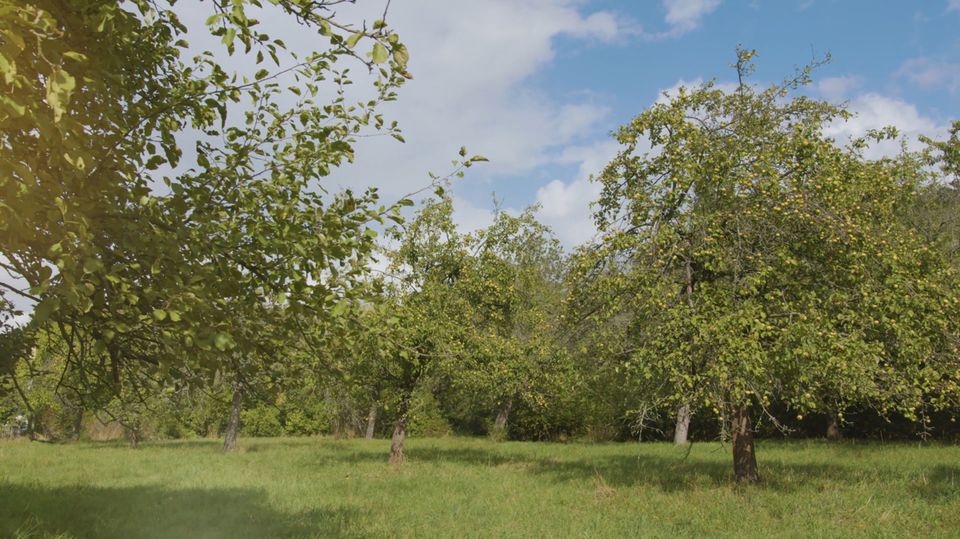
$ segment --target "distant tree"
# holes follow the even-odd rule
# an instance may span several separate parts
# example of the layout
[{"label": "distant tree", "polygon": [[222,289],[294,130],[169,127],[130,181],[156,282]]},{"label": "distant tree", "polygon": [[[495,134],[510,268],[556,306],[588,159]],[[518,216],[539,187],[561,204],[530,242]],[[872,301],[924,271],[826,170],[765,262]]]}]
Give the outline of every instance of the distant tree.
[{"label": "distant tree", "polygon": [[[809,81],[809,67],[784,84],[758,90],[744,80],[752,71],[751,51],[739,51],[736,67],[741,83],[732,93],[708,83],[691,89],[684,88],[636,117],[616,134],[623,149],[598,177],[603,189],[596,216],[607,254],[621,259],[623,272],[616,278],[629,295],[634,350],[622,357],[620,369],[633,379],[644,381],[648,398],[665,407],[694,403],[716,413],[732,436],[734,473],[737,481],[758,481],[751,417],[777,400],[800,414],[847,402],[867,403],[883,413],[896,411],[913,418],[924,405],[944,406],[957,391],[957,298],[949,286],[951,274],[942,258],[898,219],[897,212],[925,178],[921,160],[910,154],[872,161],[863,156],[867,138],[842,147],[823,134],[823,126],[849,116],[840,108],[804,97],[789,97],[789,91]],[[892,135],[889,130],[872,134],[879,138]]]},{"label": "distant tree", "polygon": [[36,342],[35,330],[30,327],[23,327],[7,326],[0,333],[0,404],[0,426],[9,419],[8,415],[23,415],[18,412],[24,409],[28,415],[33,415],[33,409],[24,391],[18,380],[18,372],[33,353]]},{"label": "distant tree", "polygon": [[404,448],[415,391],[434,381],[443,368],[455,365],[461,354],[463,331],[470,331],[464,324],[469,318],[469,305],[457,291],[456,285],[463,276],[467,255],[464,237],[458,232],[452,217],[452,201],[448,196],[436,200],[428,200],[409,222],[395,229],[393,235],[398,247],[390,253],[389,273],[394,277],[386,288],[382,305],[370,314],[383,347],[384,364],[383,377],[393,398],[387,404],[395,417],[389,461],[395,464],[405,462]]},{"label": "distant tree", "polygon": [[455,383],[467,393],[477,395],[496,409],[490,434],[497,439],[505,438],[511,410],[522,400],[536,407],[546,407],[551,386],[564,383],[557,379],[565,373],[563,349],[558,344],[558,318],[562,306],[564,261],[560,245],[548,228],[536,220],[534,207],[517,216],[497,211],[493,224],[464,239],[470,256],[456,288],[471,307],[467,324],[471,331],[466,334],[464,363],[450,373]]}]

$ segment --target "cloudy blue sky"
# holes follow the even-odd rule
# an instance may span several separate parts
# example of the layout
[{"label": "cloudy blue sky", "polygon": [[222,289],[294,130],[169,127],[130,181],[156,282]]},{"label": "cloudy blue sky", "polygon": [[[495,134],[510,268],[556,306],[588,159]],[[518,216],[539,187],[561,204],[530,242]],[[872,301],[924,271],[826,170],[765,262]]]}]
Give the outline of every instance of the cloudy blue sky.
[{"label": "cloudy blue sky", "polygon": [[[388,20],[409,46],[414,79],[401,92],[400,101],[385,111],[401,121],[408,143],[402,145],[383,140],[363,141],[357,163],[336,178],[343,184],[376,184],[389,198],[425,183],[426,171],[444,172],[461,144],[492,159],[490,164],[475,169],[455,186],[457,219],[468,230],[488,223],[494,192],[504,208],[517,209],[539,201],[542,217],[569,247],[593,235],[589,204],[598,191],[589,179],[616,150],[609,133],[651,104],[661,92],[680,84],[715,78],[722,82],[734,77],[729,67],[737,44],[759,50],[756,82],[777,81],[814,57],[830,52],[834,61],[816,72],[811,94],[846,103],[859,116],[847,125],[834,128],[838,137],[893,123],[910,136],[942,133],[950,120],[960,117],[960,0],[935,0],[914,2],[834,0],[653,0],[644,2],[568,0],[392,0]],[[359,0],[357,12],[377,7],[377,1]]]}]

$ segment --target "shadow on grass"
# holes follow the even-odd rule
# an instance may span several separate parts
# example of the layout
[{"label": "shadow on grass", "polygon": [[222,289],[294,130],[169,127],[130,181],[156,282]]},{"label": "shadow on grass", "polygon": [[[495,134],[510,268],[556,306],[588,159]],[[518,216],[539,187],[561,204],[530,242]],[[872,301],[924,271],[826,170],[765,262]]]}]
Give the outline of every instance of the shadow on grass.
[{"label": "shadow on grass", "polygon": [[[714,455],[695,452],[685,457],[684,450],[671,451],[656,447],[651,453],[639,449],[634,455],[600,455],[585,457],[566,455],[551,457],[529,455],[496,446],[482,448],[421,446],[408,448],[407,454],[411,463],[450,464],[491,468],[505,467],[523,473],[534,474],[554,482],[595,482],[613,487],[649,486],[668,493],[701,488],[735,487],[729,446],[721,453]],[[761,450],[758,455],[761,478],[758,488],[784,493],[800,491],[820,491],[870,481],[903,480],[902,475],[886,478],[884,474],[891,470],[850,462],[839,455],[835,462],[791,462],[781,459],[765,461]],[[930,468],[926,482],[918,485],[918,494],[930,500],[948,501],[960,498],[960,468],[941,467]],[[386,452],[352,447],[335,453],[332,459],[355,464],[366,462],[386,462]]]},{"label": "shadow on grass", "polygon": [[152,487],[106,488],[90,488],[82,486],[48,488],[7,483],[0,486],[0,537],[46,537],[50,536],[148,538],[172,537],[227,538],[254,537],[362,537],[361,533],[352,527],[356,522],[354,511],[347,509],[331,511],[311,511],[295,514],[282,514],[267,506],[265,493],[249,489],[195,489],[175,490]]},{"label": "shadow on grass", "polygon": [[937,465],[929,473],[925,473],[913,483],[912,489],[914,493],[928,501],[937,502],[948,502],[960,498],[960,466],[951,466]]},{"label": "shadow on grass", "polygon": [[152,449],[157,448],[179,449],[190,448],[222,448],[223,441],[215,439],[185,439],[183,440],[173,440],[151,441],[141,442],[139,446],[135,448],[131,446],[129,442],[122,440],[87,441],[77,442],[65,442],[64,445],[75,446],[85,450],[122,449],[128,449],[135,450],[143,448],[148,448]]},{"label": "shadow on grass", "polygon": [[[133,448],[128,442],[121,440],[67,442],[63,445],[73,445],[88,450],[125,448],[130,449],[201,449],[220,452],[223,447],[223,438],[198,438],[194,439],[159,440],[142,442],[138,448]],[[237,441],[242,451],[248,452],[267,451],[272,449],[281,450],[285,448],[308,447],[316,447],[320,438],[279,439],[269,438],[242,437]]]}]

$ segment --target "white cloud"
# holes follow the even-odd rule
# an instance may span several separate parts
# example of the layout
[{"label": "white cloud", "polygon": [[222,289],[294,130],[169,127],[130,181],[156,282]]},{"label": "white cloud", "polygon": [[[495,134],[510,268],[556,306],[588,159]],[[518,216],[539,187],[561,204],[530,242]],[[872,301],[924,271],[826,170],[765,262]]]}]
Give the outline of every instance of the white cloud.
[{"label": "white cloud", "polygon": [[835,77],[831,77],[820,80],[817,85],[817,90],[823,97],[829,101],[841,101],[847,99],[862,83],[862,79],[857,76],[839,76]]},{"label": "white cloud", "polygon": [[960,0],[948,0],[947,4],[947,11],[960,11]]},{"label": "white cloud", "polygon": [[[457,196],[453,196],[452,199],[454,212],[453,215],[458,228],[461,232],[468,233],[487,227],[493,223],[494,211],[489,208],[479,207],[467,200]],[[508,208],[504,210],[512,214],[517,214],[515,210]]]},{"label": "white cloud", "polygon": [[[391,4],[387,19],[410,50],[409,68],[414,77],[399,91],[399,100],[380,108],[388,120],[398,120],[407,144],[385,137],[363,138],[357,146],[357,162],[336,171],[328,181],[340,187],[362,188],[375,185],[388,201],[430,183],[426,172],[447,173],[461,145],[490,159],[490,163],[472,169],[466,181],[487,181],[505,174],[523,174],[554,159],[568,144],[576,144],[596,136],[609,109],[589,99],[547,95],[528,84],[531,77],[550,64],[556,53],[556,41],[563,36],[587,43],[611,44],[635,35],[637,26],[628,18],[609,11],[587,9],[581,0],[490,0],[486,2],[455,0],[440,3],[429,0],[408,0]],[[272,6],[254,14],[262,21],[261,30],[284,39],[289,49],[302,55],[316,48],[318,35],[275,15]],[[203,4],[184,7],[186,24],[192,29],[188,37],[195,49],[218,48],[217,39],[209,37],[202,23],[212,8]],[[380,18],[385,1],[338,5],[337,12],[339,20],[356,23]],[[369,78],[365,72],[351,65],[356,99],[366,99]],[[224,60],[228,67],[242,71],[251,69],[250,59],[236,56]]]},{"label": "white cloud", "polygon": [[[896,127],[905,138],[910,149],[920,148],[919,135],[937,136],[945,131],[945,127],[933,119],[922,115],[914,105],[903,100],[874,93],[865,93],[850,99],[847,107],[855,116],[844,122],[838,120],[824,130],[825,134],[834,138],[841,143],[866,134],[869,130],[892,126]],[[884,141],[870,148],[866,153],[867,158],[876,158],[896,154],[900,148],[899,141]]]},{"label": "white cloud", "polygon": [[665,21],[672,27],[668,32],[663,33],[660,37],[675,37],[693,30],[700,26],[703,17],[716,10],[722,0],[663,0],[663,6],[666,11]]},{"label": "white cloud", "polygon": [[937,88],[942,87],[953,93],[960,91],[960,63],[952,62],[945,60],[926,57],[919,57],[906,60],[895,74],[900,77],[904,77],[912,83],[925,88]]},{"label": "white cloud", "polygon": [[589,145],[566,148],[561,158],[565,163],[578,164],[578,172],[573,180],[566,182],[556,179],[539,188],[536,197],[536,202],[541,205],[540,220],[552,228],[561,242],[568,248],[589,240],[596,234],[590,204],[598,199],[601,189],[599,183],[591,181],[591,177],[600,172],[607,163],[615,156],[619,146],[615,140],[607,139]]},{"label": "white cloud", "polygon": [[400,91],[399,101],[384,108],[387,118],[399,120],[407,144],[400,144],[385,138],[363,140],[358,147],[357,163],[338,172],[334,180],[345,186],[378,185],[386,198],[401,195],[427,183],[427,171],[445,174],[460,145],[489,158],[490,162],[471,169],[466,181],[491,181],[498,177],[528,173],[538,166],[552,162],[564,147],[591,139],[604,131],[602,123],[610,111],[605,105],[588,99],[546,95],[528,83],[532,76],[550,64],[556,53],[555,41],[562,36],[597,43],[610,43],[632,36],[631,22],[608,11],[587,12],[577,0],[533,0],[526,2],[492,0],[487,2],[410,0],[392,4],[388,20],[411,50],[410,69],[414,76]]}]

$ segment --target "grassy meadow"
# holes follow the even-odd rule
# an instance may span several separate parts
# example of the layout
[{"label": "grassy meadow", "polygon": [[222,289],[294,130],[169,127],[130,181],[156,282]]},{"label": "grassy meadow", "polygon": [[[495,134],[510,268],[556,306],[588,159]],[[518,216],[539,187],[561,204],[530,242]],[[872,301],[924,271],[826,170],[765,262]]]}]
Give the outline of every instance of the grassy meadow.
[{"label": "grassy meadow", "polygon": [[385,464],[389,441],[337,440],[326,438],[243,439],[238,454],[221,455],[218,440],[150,442],[135,450],[116,443],[45,444],[22,441],[0,442],[0,537],[10,537],[614,537],[708,536],[713,537],[849,537],[960,536],[960,448],[941,445],[759,441],[758,452],[763,483],[741,488],[732,483],[728,449],[715,442],[694,444],[689,453],[665,443],[613,444],[494,443],[483,439],[450,438],[410,440],[407,465],[396,469]]}]

